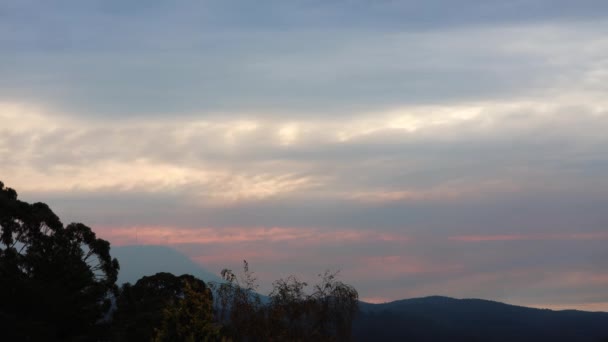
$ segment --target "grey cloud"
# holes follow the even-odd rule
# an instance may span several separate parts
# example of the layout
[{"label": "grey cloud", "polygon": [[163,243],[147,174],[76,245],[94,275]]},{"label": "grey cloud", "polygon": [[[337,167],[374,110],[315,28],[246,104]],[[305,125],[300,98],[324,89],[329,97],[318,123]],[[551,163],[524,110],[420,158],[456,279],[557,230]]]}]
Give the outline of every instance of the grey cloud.
[{"label": "grey cloud", "polygon": [[[372,204],[318,197],[292,198],[284,197],[221,207],[201,208],[185,188],[162,193],[87,192],[45,193],[26,192],[20,194],[24,199],[47,202],[66,221],[81,221],[94,226],[170,226],[194,229],[206,227],[292,227],[305,229],[313,227],[323,227],[328,230],[353,229],[368,231],[403,233],[417,238],[468,235],[554,234],[599,233],[604,232],[608,217],[603,209],[607,204],[605,191],[596,194],[548,191],[536,194],[516,194],[492,193],[477,199],[441,199],[423,202],[417,201],[404,201],[392,203]],[[426,248],[427,244],[422,242],[421,248]]]},{"label": "grey cloud", "polygon": [[425,28],[440,26],[467,25],[500,21],[518,21],[552,19],[586,19],[598,17],[606,7],[605,2],[598,0],[583,0],[575,4],[566,0],[533,0],[512,2],[473,0],[460,1],[456,7],[447,5],[443,0],[435,0],[422,2],[412,1],[373,1],[363,0],[344,2],[309,1],[287,2],[275,0],[252,3],[240,0],[232,1],[194,1],[190,0],[170,2],[162,1],[149,1],[145,3],[132,4],[119,1],[106,1],[95,3],[84,3],[79,1],[69,0],[50,3],[34,1],[9,1],[4,3],[4,8],[26,14],[36,14],[40,12],[55,12],[56,15],[90,14],[125,17],[136,17],[142,15],[163,17],[182,16],[190,14],[189,19],[199,19],[202,26],[235,26],[247,28],[283,28],[313,25],[325,28],[338,26],[377,27]]},{"label": "grey cloud", "polygon": [[[7,53],[0,57],[2,99],[40,103],[74,115],[123,116],[153,116],[235,111],[253,111],[275,115],[325,116],[329,113],[349,115],[354,111],[416,103],[431,103],[508,97],[553,86],[556,74],[581,73],[575,65],[559,68],[547,63],[547,59],[561,57],[505,51],[504,47],[533,39],[530,44],[550,44],[546,37],[537,37],[527,31],[545,27],[574,31],[574,37],[567,44],[600,38],[589,36],[589,25],[606,30],[601,22],[579,24],[560,20],[570,17],[584,19],[600,15],[603,3],[590,1],[573,6],[566,2],[527,1],[515,3],[470,1],[461,3],[458,11],[439,2],[427,4],[394,2],[356,2],[346,5],[306,2],[293,5],[274,1],[255,5],[239,2],[183,3],[170,9],[162,2],[140,10],[124,4],[93,6],[69,2],[56,6],[45,4],[5,6],[6,21],[1,24],[0,44]],[[430,31],[411,30],[406,24],[369,31],[369,27],[393,19],[397,24],[428,20]],[[520,17],[529,18],[527,29],[510,30]],[[445,26],[459,16],[457,27]],[[486,25],[478,28],[468,26],[475,23]],[[372,19],[369,24],[357,17]],[[283,27],[293,22],[295,27]]]}]

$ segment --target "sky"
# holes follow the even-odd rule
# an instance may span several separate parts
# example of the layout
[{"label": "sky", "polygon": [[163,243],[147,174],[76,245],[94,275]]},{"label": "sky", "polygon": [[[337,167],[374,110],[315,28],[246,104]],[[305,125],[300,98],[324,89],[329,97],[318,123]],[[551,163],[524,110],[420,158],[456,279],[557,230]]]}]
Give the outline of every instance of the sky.
[{"label": "sky", "polygon": [[340,270],[340,279],[355,286],[363,300],[378,302],[431,295],[490,299],[528,306],[608,311],[608,6],[605,0],[492,0],[430,1],[354,0],[91,1],[3,0],[0,4],[0,180],[17,191],[23,201],[48,203],[64,222],[84,222],[114,246],[151,244],[173,247],[208,270],[218,273],[223,268],[239,269],[244,258],[259,277],[262,290],[269,289],[273,280],[294,273],[309,281],[325,269]]}]

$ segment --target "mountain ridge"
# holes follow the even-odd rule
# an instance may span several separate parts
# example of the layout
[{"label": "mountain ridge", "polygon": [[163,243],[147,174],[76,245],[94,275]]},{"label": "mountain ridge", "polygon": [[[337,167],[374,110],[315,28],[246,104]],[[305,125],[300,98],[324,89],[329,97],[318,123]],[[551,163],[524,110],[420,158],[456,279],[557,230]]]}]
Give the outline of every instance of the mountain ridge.
[{"label": "mountain ridge", "polygon": [[593,312],[577,310],[557,310],[534,308],[503,303],[491,300],[470,298],[460,299],[442,296],[429,296],[424,297],[398,300],[386,303],[375,304],[360,302],[360,312],[353,324],[353,333],[357,340],[364,341],[380,340],[385,341],[401,341],[405,340],[420,341],[495,341],[499,342],[516,341],[564,341],[603,341],[608,341],[608,312]]},{"label": "mountain ridge", "polygon": [[495,300],[469,297],[465,298],[458,298],[440,295],[429,295],[429,296],[406,298],[380,303],[374,303],[363,301],[359,301],[360,305],[360,308],[375,307],[381,308],[379,307],[393,306],[401,304],[407,305],[408,304],[412,304],[420,302],[429,303],[452,302],[450,303],[463,302],[473,302],[504,305],[519,308],[535,310],[545,310],[555,312],[582,312],[608,314],[608,311],[591,311],[576,309],[564,309],[556,310],[548,308],[531,307],[523,305],[506,303]]},{"label": "mountain ridge", "polygon": [[149,276],[161,272],[167,272],[172,273],[178,276],[184,274],[190,274],[206,282],[221,282],[221,278],[215,274],[207,270],[176,249],[167,246],[157,245],[128,245],[124,246],[113,246],[111,250],[112,256],[119,260],[120,268],[117,284],[121,284],[129,282],[133,284],[139,279],[144,276]]}]

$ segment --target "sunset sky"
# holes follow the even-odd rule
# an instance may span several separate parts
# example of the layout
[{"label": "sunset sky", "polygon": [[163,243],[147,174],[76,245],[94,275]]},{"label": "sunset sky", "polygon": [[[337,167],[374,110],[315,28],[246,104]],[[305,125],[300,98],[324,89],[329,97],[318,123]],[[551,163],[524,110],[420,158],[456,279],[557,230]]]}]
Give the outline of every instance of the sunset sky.
[{"label": "sunset sky", "polygon": [[18,191],[23,201],[48,203],[64,222],[82,221],[114,245],[149,244],[171,246],[214,273],[225,267],[237,269],[246,258],[266,290],[274,279],[295,273],[308,280],[327,268],[341,269],[341,279],[355,286],[364,300],[377,302],[430,295],[483,298],[530,306],[608,311],[608,0],[500,0],[422,1],[372,0],[62,1],[5,0],[0,2],[0,180]]}]

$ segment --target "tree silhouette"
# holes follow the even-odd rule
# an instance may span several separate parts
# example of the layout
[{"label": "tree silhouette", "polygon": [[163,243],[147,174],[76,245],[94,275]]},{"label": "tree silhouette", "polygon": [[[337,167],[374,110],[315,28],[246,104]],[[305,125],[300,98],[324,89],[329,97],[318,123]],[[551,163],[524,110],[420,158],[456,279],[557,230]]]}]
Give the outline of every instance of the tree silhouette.
[{"label": "tree silhouette", "polygon": [[337,280],[337,272],[327,271],[319,276],[322,280],[313,286],[312,294],[306,294],[304,290],[308,284],[291,275],[286,279],[279,279],[273,283],[273,290],[270,295],[269,315],[275,336],[280,336],[282,340],[303,341],[313,340],[318,341],[346,341],[351,340],[352,322],[358,309],[358,293],[353,287]]},{"label": "tree silhouette", "polygon": [[298,278],[292,275],[285,279],[276,280],[273,284],[273,289],[269,296],[270,297],[269,314],[269,325],[273,327],[273,333],[278,339],[296,341],[301,340],[308,336],[312,328],[311,313],[313,306],[304,290],[308,283],[299,280]]},{"label": "tree silhouette", "polygon": [[236,341],[240,341],[249,339],[258,340],[266,340],[269,335],[266,318],[266,309],[262,303],[260,296],[256,291],[258,287],[256,283],[257,279],[249,269],[248,263],[244,259],[243,266],[244,272],[242,277],[239,277],[229,269],[224,269],[220,272],[224,282],[210,284],[217,297],[215,308],[220,322],[225,325],[223,333]]},{"label": "tree silhouette", "polygon": [[[157,335],[157,340],[163,340],[167,336],[175,336],[176,330],[183,332],[183,327],[187,326],[197,330],[203,326],[199,324],[189,325],[193,322],[183,320],[195,314],[204,314],[206,320],[212,312],[211,304],[213,300],[211,293],[203,281],[191,275],[176,276],[170,273],[161,272],[151,276],[142,277],[133,285],[127,283],[123,286],[117,299],[117,308],[113,317],[113,340],[118,341],[150,341],[155,337],[155,329],[160,328],[162,333]],[[180,301],[185,298],[189,298],[185,304]],[[198,334],[193,329],[192,334]],[[185,311],[182,312],[182,305]],[[179,318],[179,322],[174,321]]]},{"label": "tree silhouette", "polygon": [[329,337],[330,340],[346,341],[351,339],[352,326],[352,322],[358,309],[358,293],[354,287],[343,283],[337,280],[338,272],[332,272],[328,271],[319,275],[322,281],[314,286],[314,291],[309,297],[309,301],[313,302],[315,320],[313,328],[313,335],[316,334],[318,338],[325,339]]},{"label": "tree silhouette", "polygon": [[4,338],[8,340],[64,340],[87,339],[98,332],[97,325],[110,308],[110,297],[116,289],[116,282],[119,266],[117,260],[110,257],[110,245],[107,241],[97,238],[90,228],[80,223],[73,223],[65,227],[49,207],[43,203],[30,204],[19,200],[16,191],[6,187],[0,181],[0,321],[2,325],[11,329],[2,329]]},{"label": "tree silhouette", "polygon": [[255,275],[249,269],[248,263],[244,260],[244,275],[239,279],[231,270],[225,269],[221,272],[225,283],[211,284],[217,296],[216,309],[221,320],[226,326],[223,332],[235,340],[264,341],[346,341],[351,340],[352,323],[358,308],[358,293],[353,287],[337,280],[337,272],[326,272],[320,275],[321,281],[314,286],[311,295],[304,292],[308,284],[293,276],[275,281],[267,304],[263,304],[259,295],[255,292],[257,288]]},{"label": "tree silhouette", "polygon": [[153,340],[155,342],[190,341],[220,341],[220,325],[214,322],[213,311],[213,300],[209,289],[195,289],[188,280],[184,285],[184,296],[177,304],[166,308],[164,311],[163,319],[160,328],[156,330]]}]

